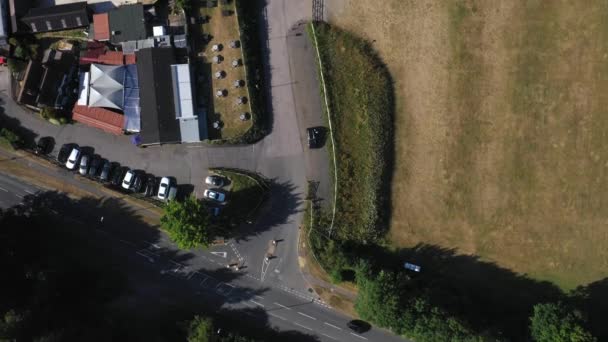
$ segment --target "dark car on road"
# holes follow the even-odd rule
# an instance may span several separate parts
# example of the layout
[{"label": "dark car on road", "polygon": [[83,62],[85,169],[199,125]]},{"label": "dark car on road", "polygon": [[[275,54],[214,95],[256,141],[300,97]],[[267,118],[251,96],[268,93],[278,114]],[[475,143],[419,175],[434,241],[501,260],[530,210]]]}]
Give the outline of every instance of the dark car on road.
[{"label": "dark car on road", "polygon": [[38,141],[34,149],[35,154],[40,155],[45,155],[51,152],[53,146],[53,141],[54,141],[52,137],[41,137]]},{"label": "dark car on road", "polygon": [[99,168],[101,164],[101,159],[97,156],[93,156],[91,161],[88,173],[89,178],[90,177],[96,177],[99,171]]},{"label": "dark car on road", "polygon": [[322,146],[322,142],[323,130],[321,127],[312,127],[307,129],[307,133],[308,143],[309,148],[318,148]]},{"label": "dark car on road", "polygon": [[371,325],[368,323],[364,321],[360,320],[352,320],[347,323],[348,328],[358,333],[363,333],[371,329]]},{"label": "dark car on road", "polygon": [[57,161],[62,165],[66,163],[69,155],[72,150],[73,146],[74,145],[68,144],[64,144],[60,149],[58,154],[57,157]]},{"label": "dark car on road", "polygon": [[111,161],[105,160],[102,165],[101,168],[100,179],[103,183],[104,182],[108,181],[110,177],[110,173],[112,166],[110,162]]},{"label": "dark car on road", "polygon": [[154,176],[150,175],[146,178],[146,180],[144,190],[144,195],[147,196],[151,196],[155,193],[156,187],[156,179]]}]

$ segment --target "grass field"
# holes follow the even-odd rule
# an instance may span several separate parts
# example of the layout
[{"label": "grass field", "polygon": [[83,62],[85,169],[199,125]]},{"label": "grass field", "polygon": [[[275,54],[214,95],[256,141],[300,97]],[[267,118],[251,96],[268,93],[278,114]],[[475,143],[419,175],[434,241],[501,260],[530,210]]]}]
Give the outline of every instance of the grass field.
[{"label": "grass field", "polygon": [[391,146],[393,101],[391,80],[385,68],[366,42],[355,36],[326,24],[317,24],[315,29],[327,88],[327,95],[332,122],[335,145],[338,178],[336,204],[335,231],[341,240],[351,240],[366,244],[376,240],[384,234],[381,223],[384,216],[384,206],[387,202],[388,197],[382,186],[387,177],[387,157]]},{"label": "grass field", "polygon": [[511,1],[507,2],[386,0],[382,6],[370,1],[327,1],[330,22],[367,38],[385,61],[395,81],[396,113],[396,145],[390,237],[395,246],[408,247],[421,243],[456,248],[459,253],[478,255],[499,265],[534,278],[552,281],[566,289],[604,278],[608,273],[608,100],[608,3],[595,0],[580,2],[556,1]]}]

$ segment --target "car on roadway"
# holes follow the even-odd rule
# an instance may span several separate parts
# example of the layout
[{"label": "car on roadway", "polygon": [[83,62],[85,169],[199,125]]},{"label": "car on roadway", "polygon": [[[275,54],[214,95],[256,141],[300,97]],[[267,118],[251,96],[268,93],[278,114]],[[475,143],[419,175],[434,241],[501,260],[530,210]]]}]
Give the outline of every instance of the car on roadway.
[{"label": "car on roadway", "polygon": [[312,148],[317,148],[321,147],[322,134],[322,128],[320,127],[309,127],[311,128],[307,128],[307,132],[308,144],[309,148],[314,149]]},{"label": "car on roadway", "polygon": [[51,137],[41,137],[38,141],[34,149],[35,154],[40,155],[44,155],[48,154],[52,150],[53,138]]},{"label": "car on roadway", "polygon": [[79,148],[78,147],[74,147],[71,151],[71,152],[65,164],[65,165],[68,169],[73,170],[76,166],[79,160],[81,153]]},{"label": "car on roadway", "polygon": [[90,158],[88,155],[84,154],[85,155],[82,155],[79,167],[79,173],[84,176],[85,175],[87,175],[88,168],[89,166]]},{"label": "car on roadway", "polygon": [[73,148],[71,144],[64,144],[60,149],[57,156],[57,161],[62,164],[65,164],[67,161],[69,156],[72,149]]},{"label": "car on roadway", "polygon": [[215,175],[211,175],[207,177],[206,176],[205,182],[208,186],[209,185],[217,187],[221,187],[224,186],[224,180],[222,177]]},{"label": "car on roadway", "polygon": [[149,175],[146,179],[144,189],[144,195],[148,197],[153,195],[155,191],[156,185],[156,179],[153,175]]},{"label": "car on roadway", "polygon": [[124,176],[122,183],[122,188],[129,190],[132,185],[135,177],[135,174],[131,169],[127,170]]},{"label": "car on roadway", "polygon": [[105,182],[109,180],[110,173],[112,166],[112,165],[109,160],[105,160],[102,165],[101,167],[100,180],[103,182]]},{"label": "car on roadway", "polygon": [[224,193],[218,190],[212,189],[205,189],[203,196],[207,198],[214,201],[219,202],[221,203],[225,201],[225,197],[226,197]]},{"label": "car on roadway", "polygon": [[157,195],[158,199],[162,200],[166,200],[169,191],[170,183],[170,179],[167,177],[162,177],[159,186]]},{"label": "car on roadway", "polygon": [[371,325],[368,323],[364,321],[360,320],[352,320],[347,323],[348,328],[358,333],[363,333],[371,329]]},{"label": "car on roadway", "polygon": [[99,170],[101,163],[101,159],[97,156],[93,156],[91,159],[90,165],[88,173],[89,178],[90,177],[96,177],[99,172]]}]

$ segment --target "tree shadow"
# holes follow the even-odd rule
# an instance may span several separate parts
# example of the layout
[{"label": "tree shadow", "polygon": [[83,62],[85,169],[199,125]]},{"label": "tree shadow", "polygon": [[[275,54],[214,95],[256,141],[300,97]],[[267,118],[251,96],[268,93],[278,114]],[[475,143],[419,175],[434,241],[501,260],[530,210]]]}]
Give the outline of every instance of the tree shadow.
[{"label": "tree shadow", "polygon": [[[458,254],[456,250],[427,244],[420,244],[414,247],[392,251],[379,247],[350,245],[346,247],[353,258],[370,259],[373,255],[374,265],[382,269],[390,269],[400,272],[407,272],[411,280],[402,286],[407,297],[425,296],[435,306],[445,310],[455,317],[461,318],[475,330],[481,333],[490,332],[492,336],[501,336],[513,340],[525,340],[528,336],[529,318],[532,314],[533,306],[538,303],[559,301],[566,298],[564,292],[552,283],[545,281],[538,281],[499,266],[494,263],[482,260],[477,256]],[[422,267],[419,273],[404,270],[405,261]]]},{"label": "tree shadow", "polygon": [[299,193],[297,187],[289,181],[284,182],[280,182],[273,178],[270,183],[270,189],[268,195],[268,199],[262,204],[257,213],[257,220],[251,224],[242,224],[238,229],[234,231],[233,236],[237,243],[243,241],[249,241],[250,238],[262,232],[267,231],[278,225],[288,223],[288,218],[302,209],[299,209],[303,200],[303,195]]},{"label": "tree shadow", "polygon": [[608,340],[608,326],[606,323],[606,317],[608,317],[608,277],[585,286],[581,286],[574,290],[571,298],[577,308],[583,312],[587,319],[590,331],[599,341],[604,341]]},{"label": "tree shadow", "polygon": [[5,127],[16,133],[23,141],[24,147],[29,148],[33,148],[36,143],[36,137],[38,137],[38,134],[31,130],[21,125],[21,121],[15,118],[9,116],[5,114],[4,101],[0,98],[0,128]]}]

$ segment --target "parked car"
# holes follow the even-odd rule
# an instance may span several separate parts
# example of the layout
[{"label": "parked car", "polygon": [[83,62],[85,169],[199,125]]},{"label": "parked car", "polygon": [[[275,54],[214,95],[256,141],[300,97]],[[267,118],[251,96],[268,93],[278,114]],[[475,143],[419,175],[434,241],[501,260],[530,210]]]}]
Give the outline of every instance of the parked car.
[{"label": "parked car", "polygon": [[317,148],[321,147],[322,133],[322,131],[320,127],[312,127],[307,129],[308,144],[309,148]]},{"label": "parked car", "polygon": [[60,149],[57,156],[57,161],[62,164],[65,164],[67,161],[69,156],[72,149],[72,146],[69,144],[64,144]]},{"label": "parked car", "polygon": [[219,216],[221,211],[220,207],[219,207],[212,206],[208,208],[209,210],[209,214],[213,217],[217,217]]},{"label": "parked car", "polygon": [[170,188],[167,196],[167,200],[169,201],[173,201],[176,198],[177,194],[177,187],[173,186],[171,187]]},{"label": "parked car", "polygon": [[131,186],[133,183],[135,177],[135,173],[131,170],[127,170],[129,171],[126,171],[124,178],[123,177],[122,188],[123,188],[128,190]]},{"label": "parked car", "polygon": [[142,178],[143,176],[136,173],[134,176],[134,178],[131,186],[131,190],[135,192],[140,192],[142,188],[143,179]]},{"label": "parked car", "polygon": [[53,138],[51,137],[41,137],[38,141],[34,149],[35,154],[40,155],[45,155],[51,152],[53,143]]},{"label": "parked car", "polygon": [[347,323],[348,328],[358,333],[363,333],[371,329],[371,325],[368,323],[364,321],[360,320],[352,320]]},{"label": "parked car", "polygon": [[101,159],[97,156],[93,156],[91,159],[90,165],[88,173],[89,178],[90,177],[96,177],[99,171],[99,170],[101,163]]},{"label": "parked car", "polygon": [[204,191],[204,197],[205,197],[214,201],[219,202],[224,202],[226,197],[224,193],[220,191],[207,189],[207,190]]},{"label": "parked car", "polygon": [[150,175],[149,175],[146,180],[144,190],[144,195],[147,196],[151,196],[154,194],[156,186],[156,179],[154,176]]},{"label": "parked car", "polygon": [[160,182],[158,191],[157,195],[158,199],[165,200],[167,197],[169,189],[170,183],[170,179],[167,177],[162,177],[161,181]]},{"label": "parked car", "polygon": [[207,185],[211,185],[216,187],[220,187],[224,186],[224,180],[222,177],[215,175],[211,175],[207,177],[206,176],[205,182]]},{"label": "parked car", "polygon": [[89,166],[90,158],[89,156],[85,154],[86,155],[82,155],[79,167],[79,173],[82,175],[87,175],[88,168]]},{"label": "parked car", "polygon": [[76,166],[79,160],[80,156],[81,153],[79,148],[78,147],[74,147],[71,152],[65,164],[65,165],[68,169],[73,170]]},{"label": "parked car", "polygon": [[112,177],[112,181],[111,183],[115,186],[120,186],[124,176],[124,175],[128,169],[129,168],[117,166],[113,172]]},{"label": "parked car", "polygon": [[104,182],[108,181],[110,178],[110,173],[112,166],[110,162],[111,161],[105,160],[102,165],[101,169],[100,178],[101,181]]}]

